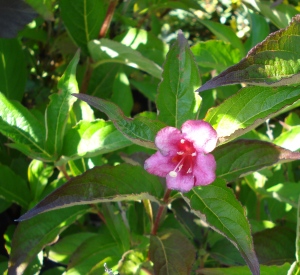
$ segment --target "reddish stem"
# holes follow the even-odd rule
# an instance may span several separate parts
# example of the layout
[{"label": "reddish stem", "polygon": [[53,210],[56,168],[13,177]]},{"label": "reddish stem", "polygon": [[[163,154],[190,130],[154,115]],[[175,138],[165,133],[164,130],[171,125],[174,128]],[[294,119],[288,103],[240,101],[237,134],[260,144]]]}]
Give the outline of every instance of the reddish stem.
[{"label": "reddish stem", "polygon": [[105,18],[99,33],[99,38],[101,38],[105,37],[108,29],[110,25],[114,12],[118,2],[118,0],[112,0],[109,5]]},{"label": "reddish stem", "polygon": [[167,189],[164,196],[163,200],[164,204],[159,206],[159,208],[156,217],[151,233],[152,235],[156,235],[162,215],[167,205],[171,191],[170,189]]}]

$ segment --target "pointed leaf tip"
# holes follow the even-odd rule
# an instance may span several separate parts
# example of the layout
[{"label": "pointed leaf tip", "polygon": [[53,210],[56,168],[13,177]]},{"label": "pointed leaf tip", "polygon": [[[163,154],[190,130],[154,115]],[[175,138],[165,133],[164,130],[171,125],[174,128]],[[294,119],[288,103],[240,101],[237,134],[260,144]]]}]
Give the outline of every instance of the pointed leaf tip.
[{"label": "pointed leaf tip", "polygon": [[207,82],[196,91],[200,92],[211,89],[224,85],[229,85],[239,83],[244,83],[253,85],[278,87],[282,86],[298,84],[300,83],[300,51],[298,46],[299,42],[300,28],[300,16],[296,15],[291,21],[288,27],[270,34],[265,40],[258,44],[248,52],[247,56],[241,60],[238,64],[230,67],[218,75]]}]

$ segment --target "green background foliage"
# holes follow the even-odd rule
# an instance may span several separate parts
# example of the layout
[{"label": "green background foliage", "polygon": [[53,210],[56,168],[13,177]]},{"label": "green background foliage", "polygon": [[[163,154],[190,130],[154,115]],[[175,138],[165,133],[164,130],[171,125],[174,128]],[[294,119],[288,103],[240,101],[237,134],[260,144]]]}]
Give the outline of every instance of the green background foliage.
[{"label": "green background foliage", "polygon": [[[299,274],[299,204],[300,158],[299,67],[300,7],[297,1],[195,1],[149,0],[127,1],[86,0],[82,1],[28,0],[16,6],[6,14],[0,11],[0,26],[10,26],[0,32],[0,210],[1,228],[0,272],[10,275],[29,274],[55,275],[96,274],[164,275],[207,274]],[[210,123],[218,133],[218,147],[212,152],[217,162],[216,179],[211,185],[196,187],[186,193],[165,191],[165,179],[148,174],[143,168],[144,161],[156,151],[155,138],[158,131],[166,126],[179,127],[189,119],[202,119]],[[9,1],[3,1],[2,11],[8,11]],[[18,12],[19,5],[25,5],[27,13]]]}]

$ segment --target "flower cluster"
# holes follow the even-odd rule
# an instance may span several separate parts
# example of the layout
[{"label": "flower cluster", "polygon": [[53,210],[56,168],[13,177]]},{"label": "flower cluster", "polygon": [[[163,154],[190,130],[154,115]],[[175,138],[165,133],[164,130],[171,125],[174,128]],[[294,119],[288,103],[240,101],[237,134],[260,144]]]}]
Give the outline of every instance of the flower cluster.
[{"label": "flower cluster", "polygon": [[216,162],[213,155],[209,153],[215,148],[217,141],[217,134],[216,132],[209,123],[199,120],[189,120],[182,125],[181,130],[173,127],[165,127],[158,132],[155,141],[155,143],[159,151],[146,160],[144,167],[149,173],[166,178],[166,183],[168,188],[184,192],[191,190],[195,186],[211,184],[215,179]]}]

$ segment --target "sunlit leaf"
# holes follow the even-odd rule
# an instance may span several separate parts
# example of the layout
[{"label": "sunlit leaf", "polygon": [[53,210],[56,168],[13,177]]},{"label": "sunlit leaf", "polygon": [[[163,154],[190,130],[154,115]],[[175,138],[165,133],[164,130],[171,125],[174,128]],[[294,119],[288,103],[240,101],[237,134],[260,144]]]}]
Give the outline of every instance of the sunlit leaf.
[{"label": "sunlit leaf", "polygon": [[223,145],[216,148],[213,152],[217,162],[217,170],[216,172],[217,176],[221,177],[229,181],[233,180],[237,178],[275,164],[292,161],[300,159],[300,153],[296,152],[293,152],[270,143],[257,140],[238,140]]},{"label": "sunlit leaf", "polygon": [[295,87],[280,87],[276,88],[268,87],[247,87],[242,89],[236,94],[226,100],[218,106],[210,109],[207,114],[204,120],[210,123],[215,129],[217,131],[220,143],[228,141],[240,136],[253,129],[275,115],[286,107],[293,104],[299,99],[300,93],[300,86]]},{"label": "sunlit leaf", "polygon": [[87,206],[77,206],[71,209],[66,209],[44,214],[19,224],[14,234],[12,245],[12,250],[10,256],[8,275],[21,275],[24,271],[29,263],[36,255],[39,252],[46,246],[57,241],[57,235],[61,232],[89,209]]},{"label": "sunlit leaf", "polygon": [[92,57],[95,62],[95,68],[102,64],[109,63],[119,63],[144,71],[157,78],[161,78],[161,68],[151,60],[143,56],[137,51],[127,46],[117,42],[103,38],[99,40],[94,40],[88,43],[89,51]]},{"label": "sunlit leaf", "polygon": [[207,82],[196,91],[200,92],[205,90],[210,89],[223,85],[228,85],[242,82],[262,86],[274,86],[276,87],[300,83],[300,50],[298,46],[300,42],[300,15],[296,15],[293,19],[288,27],[280,30],[271,34],[262,42],[250,50],[246,57],[237,64],[229,68],[214,78]]},{"label": "sunlit leaf", "polygon": [[154,149],[156,148],[154,141],[156,135],[159,130],[166,126],[166,125],[158,120],[154,120],[143,116],[137,116],[132,119],[125,116],[120,108],[113,103],[102,99],[82,94],[73,94],[73,96],[85,101],[90,105],[105,113],[110,119],[114,124],[117,129],[126,137],[131,141],[136,144]]}]

